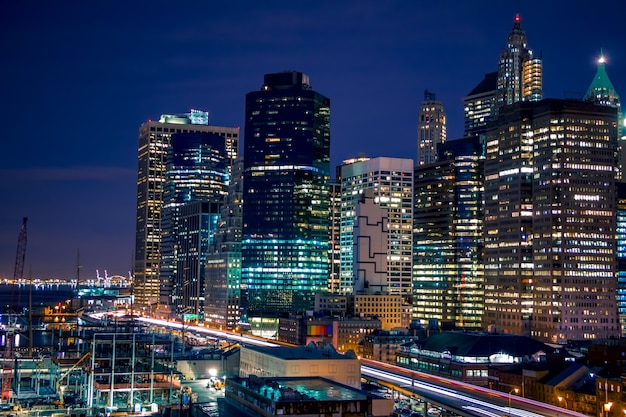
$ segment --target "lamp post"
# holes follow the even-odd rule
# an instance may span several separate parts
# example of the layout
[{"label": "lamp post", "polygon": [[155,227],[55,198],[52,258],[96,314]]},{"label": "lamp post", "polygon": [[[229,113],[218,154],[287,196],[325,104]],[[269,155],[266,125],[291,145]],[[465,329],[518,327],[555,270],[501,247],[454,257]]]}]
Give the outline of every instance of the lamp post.
[{"label": "lamp post", "polygon": [[567,402],[565,398],[561,396],[558,396],[557,398],[559,402],[564,401],[564,402],[565,409],[569,408],[567,406]]},{"label": "lamp post", "polygon": [[605,413],[603,414],[607,417],[608,417],[610,412],[613,405],[613,402],[606,402],[603,407]]},{"label": "lamp post", "polygon": [[520,391],[519,390],[518,388],[514,388],[510,390],[508,394],[508,415],[511,416],[511,395],[514,391],[516,394]]}]

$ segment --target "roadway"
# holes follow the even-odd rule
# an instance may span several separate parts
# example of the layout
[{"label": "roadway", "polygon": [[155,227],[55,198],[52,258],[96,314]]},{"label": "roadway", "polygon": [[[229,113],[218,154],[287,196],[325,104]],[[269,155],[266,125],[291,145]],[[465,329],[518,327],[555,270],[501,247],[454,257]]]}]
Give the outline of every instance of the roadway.
[{"label": "roadway", "polygon": [[[364,378],[394,387],[400,391],[420,396],[432,403],[462,416],[481,417],[587,417],[583,414],[548,404],[454,380],[449,379],[378,362],[362,359],[361,373]],[[210,336],[244,344],[267,346],[280,346],[276,343],[272,343],[261,339],[202,327],[137,316],[137,320],[153,325],[167,327]]]}]

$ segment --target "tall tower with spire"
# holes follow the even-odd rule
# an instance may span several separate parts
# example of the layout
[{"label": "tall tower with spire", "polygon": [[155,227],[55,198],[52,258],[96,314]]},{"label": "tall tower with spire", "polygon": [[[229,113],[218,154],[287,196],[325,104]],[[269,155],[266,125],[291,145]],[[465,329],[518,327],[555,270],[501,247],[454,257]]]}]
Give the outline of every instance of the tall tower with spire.
[{"label": "tall tower with spire", "polygon": [[437,147],[446,142],[446,114],[442,102],[437,100],[435,93],[425,90],[424,95],[424,99],[418,117],[417,159],[417,165],[421,165],[433,163],[437,161]]},{"label": "tall tower with spire", "polygon": [[606,71],[606,58],[601,49],[597,64],[597,70],[584,98],[584,100],[592,102],[596,104],[611,107],[617,109],[619,148],[618,147],[619,156],[618,165],[619,163],[618,179],[624,182],[624,169],[626,169],[626,137],[623,136],[623,127],[624,125],[620,99],[619,95],[613,85]]},{"label": "tall tower with spire", "polygon": [[508,37],[507,47],[501,52],[498,67],[496,97],[496,110],[506,105],[510,105],[519,101],[538,101],[543,98],[542,83],[542,59],[534,57],[532,50],[528,48],[526,35],[521,26],[521,19],[518,13],[515,18],[513,27]]}]

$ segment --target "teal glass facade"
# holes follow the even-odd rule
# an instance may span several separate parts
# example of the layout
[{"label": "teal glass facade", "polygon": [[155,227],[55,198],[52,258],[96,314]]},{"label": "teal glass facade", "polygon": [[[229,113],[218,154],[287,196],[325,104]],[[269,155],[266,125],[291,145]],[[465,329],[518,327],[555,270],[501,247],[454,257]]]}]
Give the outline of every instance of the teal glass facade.
[{"label": "teal glass facade", "polygon": [[246,94],[244,169],[244,184],[242,238],[242,300],[243,314],[248,317],[276,317],[282,313],[307,310],[313,307],[315,293],[327,290],[329,271],[328,246],[329,239],[330,163],[330,100],[311,89],[306,75],[299,72],[285,72],[265,75],[262,90]]}]

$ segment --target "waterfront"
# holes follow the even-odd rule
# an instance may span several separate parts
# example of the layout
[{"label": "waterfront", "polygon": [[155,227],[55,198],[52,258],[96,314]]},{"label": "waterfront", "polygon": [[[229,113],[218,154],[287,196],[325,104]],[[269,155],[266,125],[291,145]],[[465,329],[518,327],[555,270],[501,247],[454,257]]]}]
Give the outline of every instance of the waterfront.
[{"label": "waterfront", "polygon": [[[1,308],[0,313],[4,316],[8,311],[20,314],[26,313],[29,307],[30,285],[0,284],[0,304]],[[32,293],[32,307],[34,311],[45,306],[53,305],[67,300],[73,298],[73,287],[68,284],[43,284],[45,285],[33,286]]]}]

